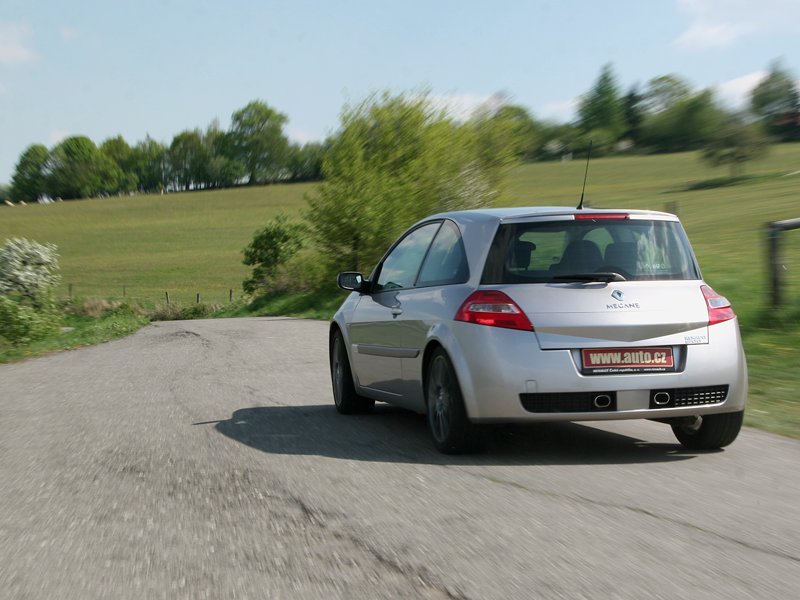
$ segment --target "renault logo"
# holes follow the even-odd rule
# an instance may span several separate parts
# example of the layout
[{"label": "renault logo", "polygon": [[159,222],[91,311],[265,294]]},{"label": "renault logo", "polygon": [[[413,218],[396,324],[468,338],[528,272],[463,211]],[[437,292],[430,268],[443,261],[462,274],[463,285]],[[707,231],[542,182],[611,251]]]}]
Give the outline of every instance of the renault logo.
[{"label": "renault logo", "polygon": [[612,297],[618,301],[622,302],[623,300],[624,302],[624,297],[625,297],[623,292],[619,290],[614,290],[612,293]]}]

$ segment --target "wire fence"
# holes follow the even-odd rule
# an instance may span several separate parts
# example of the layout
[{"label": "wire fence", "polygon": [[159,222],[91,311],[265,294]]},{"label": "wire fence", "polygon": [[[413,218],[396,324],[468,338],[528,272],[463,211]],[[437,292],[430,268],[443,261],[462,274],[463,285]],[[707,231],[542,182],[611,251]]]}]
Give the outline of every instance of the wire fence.
[{"label": "wire fence", "polygon": [[241,288],[237,289],[232,287],[192,291],[185,288],[181,289],[168,289],[160,290],[125,284],[120,284],[115,286],[99,285],[86,282],[67,281],[62,283],[59,293],[62,299],[72,301],[84,299],[95,298],[141,303],[146,305],[199,304],[203,303],[219,305],[230,304],[242,298]]}]

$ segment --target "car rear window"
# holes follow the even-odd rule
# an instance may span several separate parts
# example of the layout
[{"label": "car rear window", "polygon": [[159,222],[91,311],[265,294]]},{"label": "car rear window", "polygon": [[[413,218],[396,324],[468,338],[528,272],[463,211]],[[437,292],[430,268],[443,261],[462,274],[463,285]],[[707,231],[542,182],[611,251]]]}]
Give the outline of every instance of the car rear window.
[{"label": "car rear window", "polygon": [[617,272],[627,280],[693,280],[701,277],[683,228],[677,221],[612,219],[576,221],[570,220],[547,221],[501,224],[491,246],[482,276],[482,283],[487,284],[563,282],[565,277],[593,273]]}]

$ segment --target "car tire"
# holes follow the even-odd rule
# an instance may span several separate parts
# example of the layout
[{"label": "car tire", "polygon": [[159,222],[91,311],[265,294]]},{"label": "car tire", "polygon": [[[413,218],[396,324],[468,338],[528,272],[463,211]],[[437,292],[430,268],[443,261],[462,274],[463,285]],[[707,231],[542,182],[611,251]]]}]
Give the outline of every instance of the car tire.
[{"label": "car tire", "polygon": [[375,401],[357,394],[355,388],[351,369],[345,343],[341,332],[336,330],[331,341],[330,364],[334,401],[337,411],[342,414],[348,414],[367,413],[373,410]]},{"label": "car tire", "polygon": [[449,357],[443,349],[439,348],[432,353],[426,372],[425,393],[428,424],[436,449],[445,454],[454,454],[479,450],[481,443],[476,426],[469,421],[457,377]]},{"label": "car tire", "polygon": [[684,421],[672,424],[673,433],[682,445],[692,450],[708,450],[719,449],[732,443],[737,437],[742,425],[744,411],[737,412],[705,415],[698,418],[700,423]]}]

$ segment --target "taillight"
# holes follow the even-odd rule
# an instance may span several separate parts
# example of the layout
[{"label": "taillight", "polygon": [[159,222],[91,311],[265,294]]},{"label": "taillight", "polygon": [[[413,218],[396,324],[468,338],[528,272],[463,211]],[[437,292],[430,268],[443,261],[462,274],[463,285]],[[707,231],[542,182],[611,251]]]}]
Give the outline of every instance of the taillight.
[{"label": "taillight", "polygon": [[516,303],[504,293],[496,290],[480,290],[471,294],[464,302],[455,315],[455,320],[490,326],[529,331],[533,331],[534,329],[528,318]]},{"label": "taillight", "polygon": [[709,326],[735,318],[735,314],[729,301],[724,297],[716,293],[710,286],[702,285],[701,290],[706,301],[709,319]]}]

